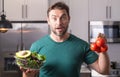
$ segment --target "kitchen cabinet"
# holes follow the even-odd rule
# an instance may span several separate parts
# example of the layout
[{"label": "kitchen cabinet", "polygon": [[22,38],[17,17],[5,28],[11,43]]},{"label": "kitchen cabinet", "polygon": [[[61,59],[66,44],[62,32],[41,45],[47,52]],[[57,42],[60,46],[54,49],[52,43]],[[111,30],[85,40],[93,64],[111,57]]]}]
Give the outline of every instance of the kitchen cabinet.
[{"label": "kitchen cabinet", "polygon": [[5,12],[8,19],[12,21],[35,21],[38,20],[36,21],[40,20],[38,21],[42,20],[46,20],[46,15],[48,14],[46,14],[48,6],[48,0],[6,0],[4,1],[5,3]]},{"label": "kitchen cabinet", "polygon": [[120,19],[120,8],[119,10],[120,4],[119,5],[120,1],[120,0],[89,0],[89,20],[110,20],[119,21]]},{"label": "kitchen cabinet", "polygon": [[19,73],[21,72],[10,72],[12,71],[7,72],[3,71],[1,74],[1,77],[21,77],[23,76]]},{"label": "kitchen cabinet", "polygon": [[82,39],[85,39],[83,40],[88,41],[88,0],[70,0],[69,3],[70,9],[70,13],[71,17],[69,29],[71,33]]},{"label": "kitchen cabinet", "polygon": [[81,73],[80,76],[83,77],[91,77],[91,73]]},{"label": "kitchen cabinet", "polygon": [[[0,0],[0,17],[3,13],[2,12],[2,0]],[[1,21],[1,16],[0,19]]]},{"label": "kitchen cabinet", "polygon": [[0,0],[0,14],[1,16],[2,8],[2,1]]},{"label": "kitchen cabinet", "polygon": [[59,1],[64,2],[69,6],[69,0],[48,0],[49,6],[53,5],[54,3],[59,2]]}]

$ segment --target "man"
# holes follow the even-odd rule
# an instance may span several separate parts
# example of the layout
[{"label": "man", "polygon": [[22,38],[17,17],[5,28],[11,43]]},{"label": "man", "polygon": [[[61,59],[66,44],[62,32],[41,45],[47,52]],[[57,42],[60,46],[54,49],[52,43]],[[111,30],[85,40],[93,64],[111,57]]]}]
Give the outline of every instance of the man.
[{"label": "man", "polygon": [[[48,9],[47,14],[47,18],[48,24],[50,28],[51,32],[50,35],[48,35],[44,37],[32,44],[32,45],[30,49],[31,51],[35,51],[46,56],[46,61],[42,67],[41,68],[39,73],[39,77],[81,77],[79,76],[80,72],[81,64],[84,62],[90,66],[93,69],[102,74],[108,74],[109,72],[109,59],[107,53],[108,52],[98,53],[98,55],[94,52],[90,50],[89,44],[83,40],[67,32],[67,31],[69,24],[70,20],[69,7],[65,4],[61,2],[57,2]],[[22,71],[23,69],[23,77],[35,77],[35,75],[39,72],[30,69],[24,70],[26,69],[21,68]]]}]

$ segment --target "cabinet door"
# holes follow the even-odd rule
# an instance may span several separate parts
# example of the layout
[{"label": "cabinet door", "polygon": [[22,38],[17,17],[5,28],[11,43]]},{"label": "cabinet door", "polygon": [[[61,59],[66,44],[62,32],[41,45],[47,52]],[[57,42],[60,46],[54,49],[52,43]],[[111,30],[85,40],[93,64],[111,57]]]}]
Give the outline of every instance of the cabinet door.
[{"label": "cabinet door", "polygon": [[4,0],[4,4],[6,4],[4,6],[5,10],[6,18],[10,20],[11,21],[18,21],[24,19],[22,18],[23,16],[23,10],[24,12],[23,8],[23,4],[22,4],[24,0]]},{"label": "cabinet door", "polygon": [[0,0],[0,14],[1,16],[2,8],[2,1]]},{"label": "cabinet door", "polygon": [[48,6],[48,4],[47,0],[5,0],[5,10],[7,18],[8,19],[11,21],[29,21],[42,20],[46,20],[46,14]]},{"label": "cabinet door", "polygon": [[120,0],[111,0],[111,19],[116,21],[120,21]]},{"label": "cabinet door", "polygon": [[107,20],[108,16],[108,6],[109,0],[89,0],[89,20]]},{"label": "cabinet door", "polygon": [[27,3],[26,8],[27,12],[26,10],[27,14],[27,20],[46,20],[47,14],[48,4],[48,0],[28,0]]}]

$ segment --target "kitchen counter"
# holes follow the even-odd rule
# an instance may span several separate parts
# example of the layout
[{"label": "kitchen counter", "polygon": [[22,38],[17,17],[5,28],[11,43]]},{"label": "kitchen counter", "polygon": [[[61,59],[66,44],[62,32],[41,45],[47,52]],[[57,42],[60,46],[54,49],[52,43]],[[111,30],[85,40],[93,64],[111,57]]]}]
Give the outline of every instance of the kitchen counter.
[{"label": "kitchen counter", "polygon": [[81,69],[80,73],[90,73],[92,72],[88,69]]},{"label": "kitchen counter", "polygon": [[83,77],[91,77],[91,72],[86,66],[82,65],[80,72],[80,76]]}]

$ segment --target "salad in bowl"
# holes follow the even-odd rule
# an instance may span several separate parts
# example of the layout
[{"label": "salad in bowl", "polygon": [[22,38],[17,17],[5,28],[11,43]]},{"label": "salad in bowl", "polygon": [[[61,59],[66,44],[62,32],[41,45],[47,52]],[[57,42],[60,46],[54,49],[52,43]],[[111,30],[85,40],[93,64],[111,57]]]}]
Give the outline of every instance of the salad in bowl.
[{"label": "salad in bowl", "polygon": [[40,68],[44,63],[46,59],[44,55],[39,54],[36,52],[32,52],[29,50],[21,50],[23,51],[19,51],[15,53],[16,64],[21,67],[26,69],[30,68],[28,69],[39,70]]}]

